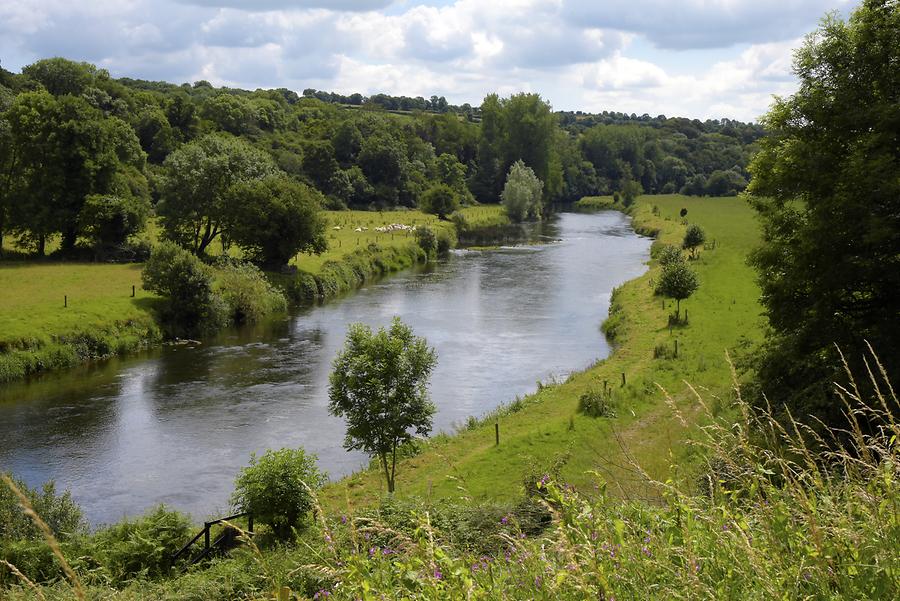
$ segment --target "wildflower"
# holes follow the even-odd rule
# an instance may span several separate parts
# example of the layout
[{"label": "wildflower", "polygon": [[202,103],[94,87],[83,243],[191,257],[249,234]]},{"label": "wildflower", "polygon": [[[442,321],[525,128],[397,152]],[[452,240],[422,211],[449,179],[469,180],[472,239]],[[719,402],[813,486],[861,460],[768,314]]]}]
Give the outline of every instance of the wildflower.
[{"label": "wildflower", "polygon": [[435,568],[434,571],[434,578],[437,580],[442,580],[442,575],[441,571],[437,568]]},{"label": "wildflower", "polygon": [[501,524],[503,525],[507,525],[508,521],[508,517],[507,516],[503,516],[500,521]]},{"label": "wildflower", "polygon": [[330,592],[324,589],[320,589],[319,591],[314,594],[313,599],[315,600],[324,599],[331,596]]}]

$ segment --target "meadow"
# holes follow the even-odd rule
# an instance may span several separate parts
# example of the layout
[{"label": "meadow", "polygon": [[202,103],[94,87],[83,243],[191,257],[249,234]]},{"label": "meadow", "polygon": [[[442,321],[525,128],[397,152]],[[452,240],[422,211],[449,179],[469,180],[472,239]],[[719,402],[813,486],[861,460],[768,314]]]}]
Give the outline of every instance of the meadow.
[{"label": "meadow", "polygon": [[[688,315],[688,324],[670,328],[667,317],[674,312],[674,303],[653,295],[653,282],[659,271],[654,261],[646,274],[621,286],[614,294],[610,317],[603,326],[617,347],[611,357],[563,382],[539,383],[537,392],[522,399],[504,399],[505,405],[485,416],[475,416],[454,436],[439,435],[427,442],[422,453],[405,461],[399,468],[397,495],[412,498],[455,498],[463,496],[474,501],[509,501],[521,496],[523,478],[530,473],[561,465],[560,477],[577,488],[589,489],[594,486],[592,471],[601,473],[610,481],[610,494],[623,498],[655,498],[657,493],[647,488],[646,479],[629,465],[634,459],[655,478],[669,478],[673,461],[689,466],[694,452],[686,442],[698,433],[700,408],[691,386],[710,397],[717,413],[731,408],[732,382],[726,351],[736,360],[747,345],[762,338],[762,321],[754,272],[746,264],[746,256],[759,240],[759,231],[751,208],[739,199],[667,195],[640,197],[632,211],[637,230],[658,233],[654,250],[664,243],[680,246],[686,225],[678,213],[688,208],[686,222],[698,224],[706,230],[709,243],[690,264],[698,273],[701,288],[681,306]],[[322,502],[335,511],[377,503],[384,491],[378,472],[361,472],[325,488]],[[613,419],[588,417],[577,411],[580,397],[590,391],[601,394],[606,386],[618,417]],[[612,198],[594,198],[580,202],[583,209],[613,208]],[[501,443],[495,446],[495,423],[499,427]]]},{"label": "meadow", "polygon": [[[71,367],[85,361],[131,352],[160,341],[163,337],[153,320],[154,295],[141,287],[141,264],[115,264],[55,261],[51,258],[26,259],[8,237],[4,242],[6,250],[13,251],[13,258],[0,261],[0,383],[48,369]],[[376,247],[366,257],[390,269],[409,266],[409,248],[417,245],[413,230],[380,231],[376,229],[395,224],[452,231],[453,223],[419,211],[327,211],[329,249],[321,255],[300,254],[291,262],[298,270],[316,276],[327,265],[341,264],[351,253]],[[460,212],[469,224],[494,223],[506,220],[501,206],[493,205],[464,208]],[[153,243],[159,238],[160,228],[152,220],[142,237]],[[210,247],[213,255],[224,253],[240,259],[240,251],[234,247],[225,251],[217,242]],[[59,240],[51,240],[47,250],[54,250]],[[405,260],[379,261],[383,255],[387,259],[399,256]]]}]

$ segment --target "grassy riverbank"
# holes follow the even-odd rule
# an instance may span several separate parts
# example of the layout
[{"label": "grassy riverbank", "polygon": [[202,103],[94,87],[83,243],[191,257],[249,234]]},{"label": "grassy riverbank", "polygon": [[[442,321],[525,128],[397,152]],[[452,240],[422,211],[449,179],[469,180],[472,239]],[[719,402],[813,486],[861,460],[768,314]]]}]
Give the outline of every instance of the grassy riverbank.
[{"label": "grassy riverbank", "polygon": [[[0,383],[16,380],[38,372],[72,367],[91,360],[134,352],[162,341],[162,334],[153,317],[154,295],[141,288],[141,264],[115,264],[60,262],[49,259],[27,260],[17,259],[0,261]],[[297,278],[273,274],[272,278],[285,286],[299,303],[326,298],[354,288],[375,277],[406,268],[425,259],[411,231],[380,232],[376,229],[395,224],[445,230],[449,235],[455,230],[452,223],[418,211],[327,211],[329,249],[321,255],[299,254],[292,263],[300,270]],[[506,219],[501,207],[494,205],[465,208],[459,212],[474,226],[493,225]],[[143,236],[152,242],[159,236],[154,223]],[[214,244],[211,250],[221,252],[220,245]]]},{"label": "grassy riverbank", "polygon": [[[588,471],[600,472],[611,484],[610,493],[637,499],[652,494],[628,462],[633,459],[654,477],[666,478],[673,460],[690,464],[691,449],[686,443],[697,431],[700,408],[686,382],[719,399],[715,411],[728,410],[732,384],[725,350],[737,354],[744,341],[761,337],[761,320],[755,276],[744,260],[760,237],[751,209],[737,198],[702,198],[673,195],[641,197],[631,212],[638,230],[658,233],[656,244],[680,244],[685,229],[678,211],[688,208],[687,220],[704,228],[715,249],[701,251],[698,260],[690,262],[700,278],[700,290],[681,307],[689,313],[689,324],[669,330],[666,317],[675,310],[673,301],[665,303],[653,294],[652,284],[659,270],[654,261],[647,273],[617,289],[605,328],[617,346],[613,356],[561,383],[550,383],[522,400],[505,399],[508,405],[468,425],[457,436],[437,436],[427,444],[423,453],[402,463],[397,480],[400,497],[453,498],[464,496],[477,501],[509,501],[521,496],[523,475],[567,454],[562,476],[566,481],[589,490],[595,481]],[[384,491],[379,473],[361,472],[328,487],[322,497],[333,510],[376,503]],[[610,387],[617,418],[590,418],[578,413],[579,398],[588,391],[602,392],[605,384]],[[592,199],[580,203],[587,208],[607,208],[612,199]],[[495,423],[499,425],[501,444],[495,447]],[[671,394],[671,406],[657,384]],[[676,339],[679,350],[677,358],[673,356]]]}]

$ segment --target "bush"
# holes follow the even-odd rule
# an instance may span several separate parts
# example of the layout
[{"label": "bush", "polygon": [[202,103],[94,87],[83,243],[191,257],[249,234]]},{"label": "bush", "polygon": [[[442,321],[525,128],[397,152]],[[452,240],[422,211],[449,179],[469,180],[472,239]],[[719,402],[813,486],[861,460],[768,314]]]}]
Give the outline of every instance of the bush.
[{"label": "bush", "polygon": [[448,255],[450,250],[455,246],[456,241],[450,232],[444,229],[440,229],[437,233],[436,247],[437,255],[441,257]]},{"label": "bush", "polygon": [[215,330],[225,324],[227,312],[227,308],[224,302],[213,290],[213,280],[211,269],[203,263],[194,255],[172,242],[162,242],[153,251],[142,272],[142,281],[146,289],[165,297],[166,303],[162,310],[162,321],[168,324],[175,334],[194,335]]},{"label": "bush", "polygon": [[456,192],[446,184],[438,184],[428,190],[423,196],[420,202],[420,208],[423,212],[430,213],[437,215],[440,219],[444,219],[459,208],[460,203],[459,198]]},{"label": "bush", "polygon": [[658,253],[658,263],[664,268],[672,264],[683,262],[684,258],[681,250],[674,246],[668,245],[663,245]]},{"label": "bush", "polygon": [[609,396],[605,396],[601,393],[593,390],[589,390],[583,393],[579,399],[578,411],[583,414],[592,417],[606,417],[611,418],[616,417],[616,413],[615,406]]},{"label": "bush", "polygon": [[327,477],[317,469],[315,455],[306,454],[303,449],[291,449],[285,448],[277,451],[269,450],[260,458],[251,455],[250,465],[242,470],[235,482],[235,490],[232,496],[232,503],[237,510],[251,513],[254,519],[269,526],[278,539],[288,540],[314,506],[312,492],[325,483]]},{"label": "bush", "polygon": [[[42,517],[58,540],[64,541],[84,532],[86,528],[81,509],[72,499],[69,490],[57,495],[54,481],[48,481],[40,490],[30,488],[22,481],[9,475],[14,484],[28,499],[35,511]],[[15,494],[4,482],[0,481],[0,540],[43,540],[43,536],[30,518],[23,511]]]},{"label": "bush", "polygon": [[426,253],[429,257],[433,257],[437,252],[437,237],[435,233],[431,228],[425,227],[419,227],[416,231],[416,239],[418,244]]},{"label": "bush", "polygon": [[287,303],[284,294],[272,286],[261,270],[252,264],[226,261],[219,265],[215,286],[216,290],[227,306],[230,320],[236,323],[255,323],[269,314],[287,311]]},{"label": "bush", "polygon": [[134,579],[155,578],[168,574],[171,567],[171,556],[176,552],[189,540],[192,533],[191,524],[187,517],[179,512],[168,510],[161,504],[143,516],[132,520],[127,519],[97,532],[92,541],[94,559],[104,568],[113,583],[122,583]]}]

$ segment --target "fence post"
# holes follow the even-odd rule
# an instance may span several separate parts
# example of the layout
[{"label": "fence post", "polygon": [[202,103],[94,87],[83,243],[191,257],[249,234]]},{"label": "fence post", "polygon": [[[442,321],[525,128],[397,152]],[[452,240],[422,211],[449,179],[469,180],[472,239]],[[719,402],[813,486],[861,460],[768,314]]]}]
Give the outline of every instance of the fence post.
[{"label": "fence post", "polygon": [[205,553],[208,553],[210,548],[210,523],[205,521],[204,526],[204,537]]},{"label": "fence post", "polygon": [[248,516],[248,531],[252,533],[254,532],[254,526],[253,515],[251,514],[249,515]]},{"label": "fence post", "polygon": [[132,285],[132,292],[131,297],[134,298],[136,294],[136,286],[134,285]]},{"label": "fence post", "polygon": [[64,308],[67,308],[67,295],[64,295]]},{"label": "fence post", "polygon": [[499,432],[499,422],[495,422],[495,446],[499,446],[500,439]]},{"label": "fence post", "polygon": [[626,386],[626,377],[625,372],[622,372],[622,387]]}]

